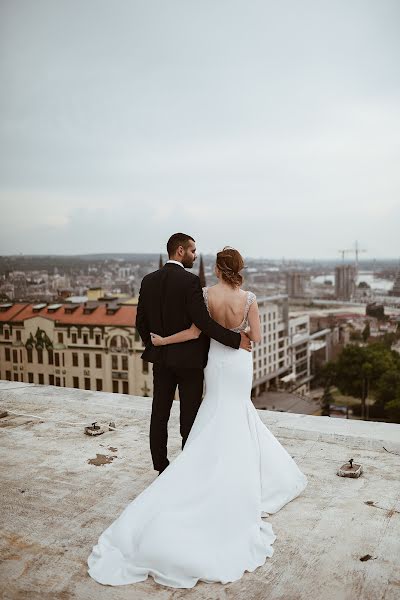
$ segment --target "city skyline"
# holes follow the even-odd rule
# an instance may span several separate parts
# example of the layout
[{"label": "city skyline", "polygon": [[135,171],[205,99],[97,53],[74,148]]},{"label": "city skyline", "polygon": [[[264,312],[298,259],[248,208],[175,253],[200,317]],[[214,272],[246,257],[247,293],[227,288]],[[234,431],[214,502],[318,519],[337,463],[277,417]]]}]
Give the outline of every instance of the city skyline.
[{"label": "city skyline", "polygon": [[137,252],[165,254],[166,239],[177,230],[194,236],[200,253],[213,255],[225,245],[236,246],[246,257],[280,259],[340,258],[339,249],[352,248],[356,239],[366,251],[359,260],[399,257],[400,187],[398,131],[400,124],[400,76],[397,68],[400,46],[397,30],[400,8],[396,1],[319,3],[309,0],[302,3],[242,2],[120,2],[117,6],[101,1],[88,1],[78,7],[63,0],[57,3],[3,2],[0,8],[0,81],[3,91],[0,109],[0,255],[37,254],[75,255],[79,254]]}]

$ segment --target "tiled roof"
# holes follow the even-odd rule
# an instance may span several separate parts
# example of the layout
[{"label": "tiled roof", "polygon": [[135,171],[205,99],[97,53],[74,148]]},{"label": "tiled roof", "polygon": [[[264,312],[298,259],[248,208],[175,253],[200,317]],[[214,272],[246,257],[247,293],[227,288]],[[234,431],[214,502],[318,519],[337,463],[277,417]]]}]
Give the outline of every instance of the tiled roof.
[{"label": "tiled roof", "polygon": [[4,311],[0,310],[0,322],[5,322],[12,321],[17,314],[25,307],[28,305],[25,303],[16,303],[11,306],[11,307]]},{"label": "tiled roof", "polygon": [[34,312],[34,304],[15,304],[6,311],[0,313],[0,322],[19,322],[40,316],[62,324],[75,325],[133,326],[135,325],[137,307],[132,305],[125,305],[114,307],[118,309],[114,314],[107,314],[107,306],[100,304],[89,314],[84,314],[85,305],[81,304],[71,314],[64,312],[70,305],[64,304],[56,310],[48,310],[48,306]]}]

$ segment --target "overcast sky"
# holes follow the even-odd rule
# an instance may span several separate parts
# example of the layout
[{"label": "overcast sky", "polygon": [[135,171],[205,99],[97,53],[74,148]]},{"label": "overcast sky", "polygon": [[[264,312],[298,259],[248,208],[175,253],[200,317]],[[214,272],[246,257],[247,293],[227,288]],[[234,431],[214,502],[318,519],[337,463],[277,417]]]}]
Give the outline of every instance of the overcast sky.
[{"label": "overcast sky", "polygon": [[158,0],[0,0],[0,254],[26,253],[161,252],[170,233],[181,230],[195,237],[199,251],[213,253],[228,244],[253,257],[319,258],[340,257],[338,249],[353,247],[356,238],[367,251],[360,258],[400,257],[400,2],[396,0]]}]

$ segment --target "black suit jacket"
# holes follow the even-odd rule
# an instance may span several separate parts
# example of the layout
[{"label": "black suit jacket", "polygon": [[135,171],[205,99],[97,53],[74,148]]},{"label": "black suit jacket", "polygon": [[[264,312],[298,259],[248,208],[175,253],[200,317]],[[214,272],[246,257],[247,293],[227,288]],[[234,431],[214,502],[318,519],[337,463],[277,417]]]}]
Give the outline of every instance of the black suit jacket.
[{"label": "black suit jacket", "polygon": [[[205,305],[199,278],[182,267],[173,263],[166,263],[164,267],[144,277],[141,286],[137,308],[136,327],[145,346],[145,350],[142,355],[143,359],[150,362],[160,362],[168,366],[192,368],[204,368],[207,363],[210,337],[225,345],[238,349],[240,344],[240,334],[226,329],[213,320],[209,315]],[[199,338],[182,343],[156,347],[152,345],[150,335],[151,331],[165,337],[191,327],[193,322],[202,332]]]}]

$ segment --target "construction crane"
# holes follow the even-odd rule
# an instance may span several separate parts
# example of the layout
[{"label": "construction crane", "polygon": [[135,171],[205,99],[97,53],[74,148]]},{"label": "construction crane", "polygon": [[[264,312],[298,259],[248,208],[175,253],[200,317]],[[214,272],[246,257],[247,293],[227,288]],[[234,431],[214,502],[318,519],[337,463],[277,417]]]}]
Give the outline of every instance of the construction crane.
[{"label": "construction crane", "polygon": [[353,250],[351,249],[341,249],[343,250],[338,250],[338,252],[342,254],[342,262],[344,262],[344,257],[345,253],[353,252]]},{"label": "construction crane", "polygon": [[342,260],[344,263],[344,257],[345,253],[354,253],[355,255],[355,264],[356,272],[358,272],[358,258],[359,254],[363,252],[368,252],[366,251],[368,250],[359,248],[358,242],[356,239],[355,244],[353,249],[348,249],[338,250],[338,252],[342,254]]},{"label": "construction crane", "polygon": [[360,249],[358,245],[358,241],[356,239],[355,244],[355,249],[354,247],[355,256],[355,263],[357,271],[358,271],[358,257],[359,253],[366,252],[368,251],[365,249]]}]

